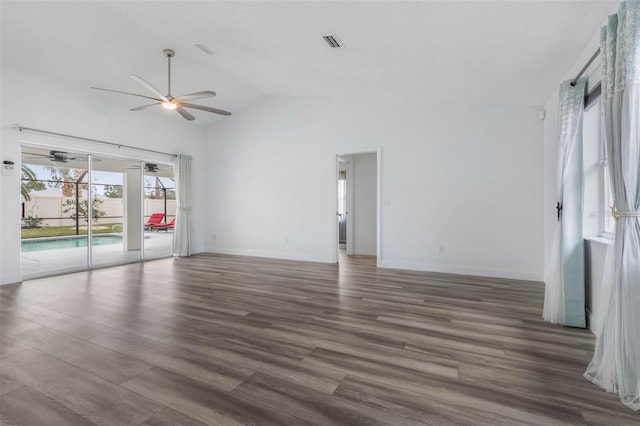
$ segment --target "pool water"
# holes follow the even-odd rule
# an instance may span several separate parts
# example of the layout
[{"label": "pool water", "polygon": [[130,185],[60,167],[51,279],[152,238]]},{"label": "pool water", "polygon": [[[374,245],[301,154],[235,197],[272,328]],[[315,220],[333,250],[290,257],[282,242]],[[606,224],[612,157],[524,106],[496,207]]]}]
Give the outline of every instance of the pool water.
[{"label": "pool water", "polygon": [[[21,245],[22,252],[29,252],[47,250],[51,250],[71,248],[86,247],[88,239],[86,235],[84,236],[60,237],[61,238],[32,239],[22,240]],[[92,239],[92,246],[98,246],[112,244],[121,244],[123,240],[122,236],[109,234],[111,235],[94,235]]]}]

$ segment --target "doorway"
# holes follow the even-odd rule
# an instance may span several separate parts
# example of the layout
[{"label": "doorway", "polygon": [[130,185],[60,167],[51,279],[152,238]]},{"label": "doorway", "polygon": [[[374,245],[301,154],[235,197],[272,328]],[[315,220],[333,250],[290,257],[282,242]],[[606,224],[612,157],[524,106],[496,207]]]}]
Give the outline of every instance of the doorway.
[{"label": "doorway", "polygon": [[374,260],[379,266],[380,254],[380,222],[379,218],[380,206],[380,149],[367,151],[338,154],[336,158],[336,213],[334,247],[335,251],[335,262],[344,263],[356,258]]}]

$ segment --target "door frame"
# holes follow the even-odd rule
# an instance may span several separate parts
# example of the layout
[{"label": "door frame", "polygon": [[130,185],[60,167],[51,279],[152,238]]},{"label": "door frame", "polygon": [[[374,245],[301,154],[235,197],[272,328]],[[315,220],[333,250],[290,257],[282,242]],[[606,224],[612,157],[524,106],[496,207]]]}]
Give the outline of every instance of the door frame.
[{"label": "door frame", "polygon": [[[339,235],[338,222],[336,218],[336,214],[338,210],[338,196],[337,192],[339,176],[339,157],[351,156],[376,153],[376,266],[380,268],[381,262],[381,161],[382,147],[378,146],[373,148],[354,151],[351,150],[338,152],[334,156],[333,161],[334,177],[332,181],[333,185],[332,193],[333,195],[333,204],[334,208],[332,214],[333,228],[332,263],[338,263],[339,255],[338,249],[339,245]],[[351,231],[350,220],[353,196],[347,193],[347,200],[351,199],[351,203],[347,202],[348,213],[347,214],[347,244],[349,244],[349,237],[353,235]],[[352,185],[350,189],[348,186],[347,191],[353,192]],[[349,182],[349,177],[347,176],[347,182]]]}]

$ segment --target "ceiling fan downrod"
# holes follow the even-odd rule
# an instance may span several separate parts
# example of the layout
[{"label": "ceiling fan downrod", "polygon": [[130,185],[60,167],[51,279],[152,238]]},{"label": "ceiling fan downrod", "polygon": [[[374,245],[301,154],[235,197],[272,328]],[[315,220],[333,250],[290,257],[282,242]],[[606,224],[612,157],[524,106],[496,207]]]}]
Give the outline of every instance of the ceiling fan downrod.
[{"label": "ceiling fan downrod", "polygon": [[168,92],[167,96],[171,101],[173,98],[171,92],[171,58],[176,55],[175,54],[174,50],[170,49],[164,49],[163,52],[167,58],[168,60]]}]

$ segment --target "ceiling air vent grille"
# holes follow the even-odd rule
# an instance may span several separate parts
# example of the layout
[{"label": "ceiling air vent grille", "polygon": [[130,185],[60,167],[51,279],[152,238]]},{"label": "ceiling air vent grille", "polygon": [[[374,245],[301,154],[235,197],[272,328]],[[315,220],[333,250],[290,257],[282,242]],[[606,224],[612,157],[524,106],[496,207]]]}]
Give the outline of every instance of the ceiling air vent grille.
[{"label": "ceiling air vent grille", "polygon": [[343,46],[339,39],[334,35],[328,35],[322,37],[328,45],[332,48],[342,48]]}]

